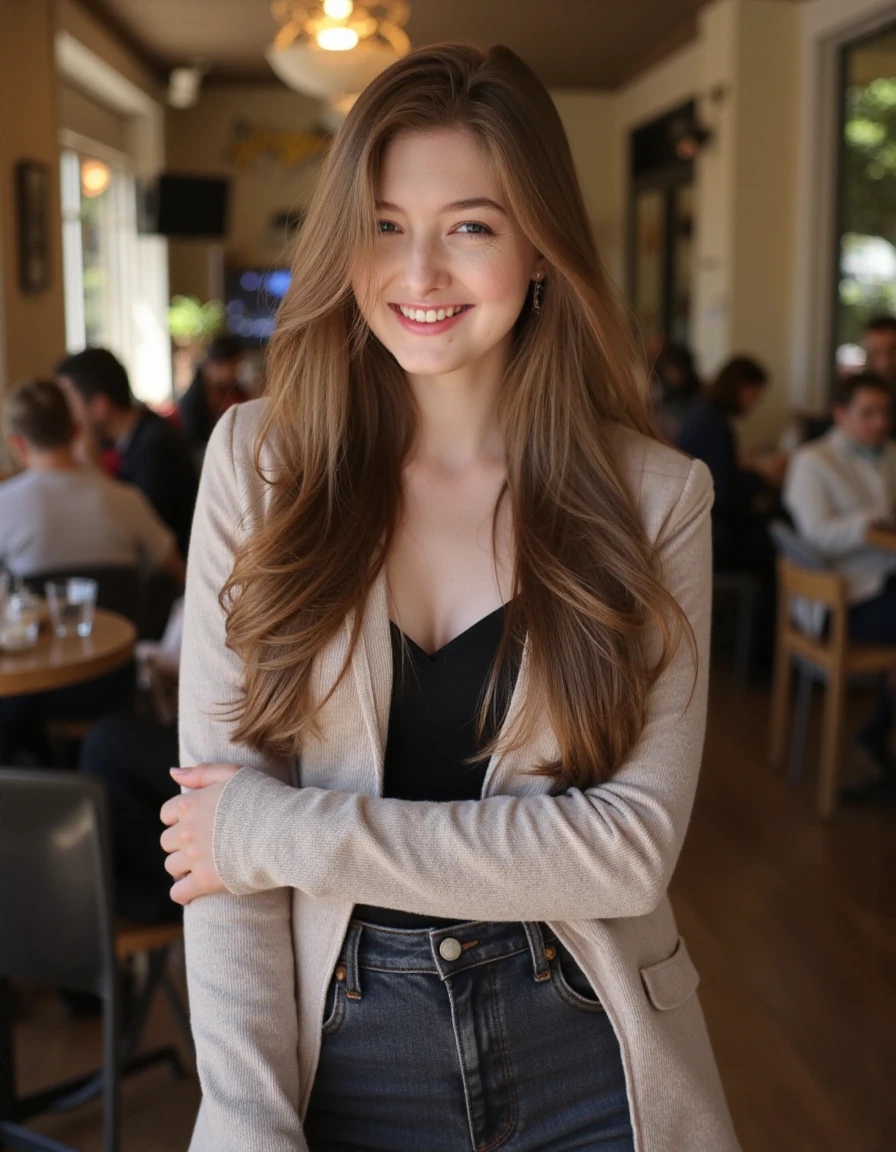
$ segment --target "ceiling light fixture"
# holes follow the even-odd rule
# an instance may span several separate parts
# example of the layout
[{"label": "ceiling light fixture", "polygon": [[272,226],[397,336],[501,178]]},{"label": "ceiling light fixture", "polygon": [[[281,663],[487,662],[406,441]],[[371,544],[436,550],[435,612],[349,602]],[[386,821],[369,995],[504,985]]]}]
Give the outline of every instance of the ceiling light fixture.
[{"label": "ceiling light fixture", "polygon": [[376,75],[410,51],[410,42],[404,29],[409,17],[409,4],[404,0],[274,0],[270,9],[282,27],[265,55],[271,68],[286,85],[302,94],[325,100],[332,106],[360,92]]}]

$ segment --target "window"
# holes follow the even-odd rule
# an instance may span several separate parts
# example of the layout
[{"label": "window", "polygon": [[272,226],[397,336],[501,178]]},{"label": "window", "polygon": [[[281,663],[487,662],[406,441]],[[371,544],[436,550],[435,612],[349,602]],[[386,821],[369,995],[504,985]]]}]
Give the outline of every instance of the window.
[{"label": "window", "polygon": [[136,182],[125,157],[102,148],[93,153],[86,148],[65,148],[61,155],[61,195],[63,222],[63,261],[67,351],[76,352],[87,346],[105,346],[115,353],[128,369],[134,395],[148,403],[164,402],[171,397],[170,343],[165,323],[167,299],[167,251],[162,238],[138,236]]},{"label": "window", "polygon": [[863,327],[871,317],[881,314],[896,314],[896,100],[896,28],[891,27],[842,49],[841,98],[842,128],[839,159],[839,238],[837,246],[837,288],[833,329],[837,363],[843,369],[861,366],[864,360],[861,344]]}]

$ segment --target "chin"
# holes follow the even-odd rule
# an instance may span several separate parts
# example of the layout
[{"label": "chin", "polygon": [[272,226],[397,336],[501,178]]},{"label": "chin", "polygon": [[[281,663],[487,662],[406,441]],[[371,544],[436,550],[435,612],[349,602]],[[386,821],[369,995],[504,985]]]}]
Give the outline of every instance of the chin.
[{"label": "chin", "polygon": [[473,362],[473,358],[463,354],[458,354],[457,350],[452,350],[450,354],[427,354],[420,350],[386,346],[404,372],[413,376],[438,376],[445,375],[458,371]]}]

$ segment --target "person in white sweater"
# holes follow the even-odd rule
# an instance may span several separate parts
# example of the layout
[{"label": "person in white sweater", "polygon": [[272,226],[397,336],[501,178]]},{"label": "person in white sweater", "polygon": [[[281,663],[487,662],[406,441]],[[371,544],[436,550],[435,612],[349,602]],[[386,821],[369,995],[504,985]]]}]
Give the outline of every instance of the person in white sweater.
[{"label": "person in white sweater", "polygon": [[[784,502],[799,533],[845,578],[850,605],[850,635],[857,640],[896,645],[896,553],[868,545],[868,530],[875,525],[893,526],[896,532],[896,443],[891,438],[893,396],[884,379],[872,373],[865,372],[840,380],[833,410],[834,426],[827,434],[794,452],[785,481]],[[888,746],[894,715],[890,676],[883,679],[874,712],[858,736],[858,745],[880,773],[893,773],[894,768]]]},{"label": "person in white sweater", "polygon": [[693,804],[706,720],[711,575],[710,472],[652,435],[646,367],[597,253],[561,120],[542,82],[510,49],[443,44],[408,54],[363,90],[336,136],[297,240],[293,275],[268,353],[268,397],[229,409],[210,437],[190,547],[180,699],[181,794],[161,809],[173,898],[184,906],[188,983],[203,1099],[192,1152],[459,1152],[500,1148],[508,1152],[737,1152],[738,1146],[696,994],[697,975],[666,896]]}]

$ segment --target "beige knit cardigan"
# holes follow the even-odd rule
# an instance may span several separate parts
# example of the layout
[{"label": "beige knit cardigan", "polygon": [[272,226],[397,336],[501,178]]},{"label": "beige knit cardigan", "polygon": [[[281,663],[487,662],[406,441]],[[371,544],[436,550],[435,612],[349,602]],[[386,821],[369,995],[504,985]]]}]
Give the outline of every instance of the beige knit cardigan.
[{"label": "beige knit cardigan", "polygon": [[[232,743],[219,706],[240,692],[240,661],[227,649],[218,593],[230,572],[235,548],[264,511],[267,487],[252,468],[253,449],[265,401],[230,408],[215,430],[206,455],[189,556],[180,703],[181,763],[236,762],[244,766],[227,784],[219,801],[214,834],[215,863],[229,893],[201,898],[186,908],[187,975],[203,1102],[189,1152],[305,1152],[302,1124],[318,1061],[325,994],[354,903],[389,906],[441,918],[547,921],[580,963],[608,1011],[621,1045],[637,1152],[737,1152],[738,1148],[697,997],[698,976],[677,929],[666,891],[689,821],[701,759],[706,713],[711,586],[710,533],[711,480],[705,467],[646,437],[618,427],[613,431],[621,466],[651,539],[659,541],[665,582],[692,622],[699,656],[697,676],[687,643],[650,692],[647,726],[628,760],[607,784],[550,797],[546,780],[525,769],[557,754],[556,740],[546,719],[528,747],[491,759],[480,801],[425,803],[381,798],[392,669],[385,579],[378,579],[369,598],[351,669],[322,712],[322,738],[308,741],[299,763],[279,763]],[[350,618],[315,665],[315,692],[327,692],[344,664],[352,623]],[[526,648],[509,713],[522,707],[528,685]]]}]

